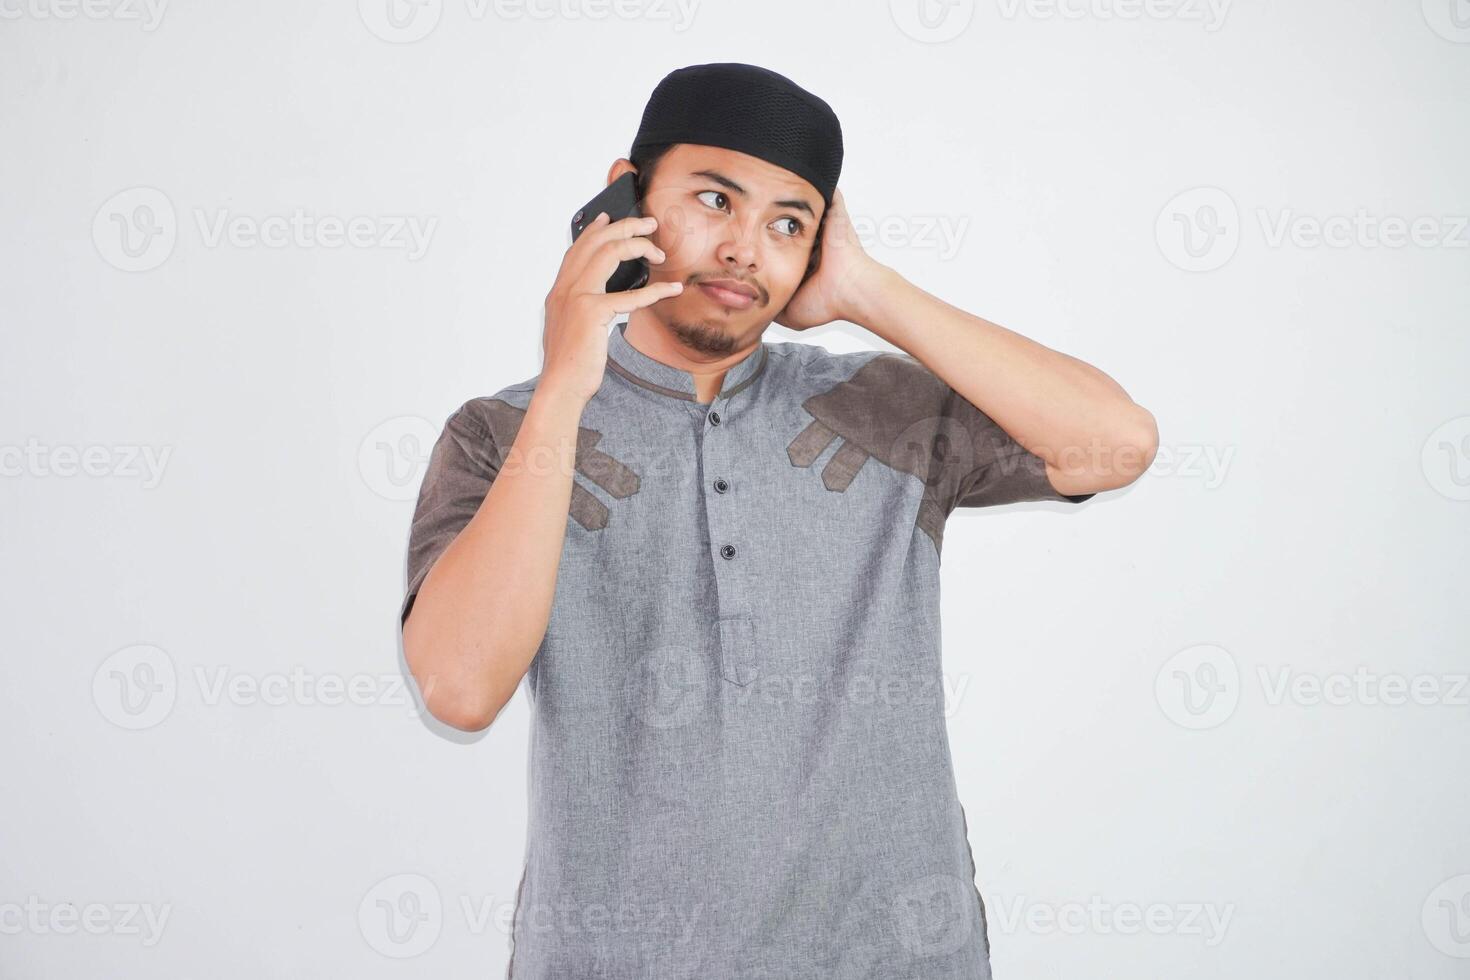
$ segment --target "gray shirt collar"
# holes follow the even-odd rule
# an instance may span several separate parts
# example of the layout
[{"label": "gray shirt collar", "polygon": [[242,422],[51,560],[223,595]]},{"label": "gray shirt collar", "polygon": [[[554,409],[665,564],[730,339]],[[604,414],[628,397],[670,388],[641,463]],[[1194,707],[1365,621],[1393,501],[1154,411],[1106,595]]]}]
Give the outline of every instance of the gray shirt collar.
[{"label": "gray shirt collar", "polygon": [[[617,322],[608,339],[608,368],[634,383],[668,396],[694,402],[698,402],[693,376],[686,371],[664,364],[638,350],[627,341],[624,335],[627,321]],[[768,354],[765,343],[761,343],[742,360],[726,371],[717,400],[727,398],[754,382],[764,370]]]}]

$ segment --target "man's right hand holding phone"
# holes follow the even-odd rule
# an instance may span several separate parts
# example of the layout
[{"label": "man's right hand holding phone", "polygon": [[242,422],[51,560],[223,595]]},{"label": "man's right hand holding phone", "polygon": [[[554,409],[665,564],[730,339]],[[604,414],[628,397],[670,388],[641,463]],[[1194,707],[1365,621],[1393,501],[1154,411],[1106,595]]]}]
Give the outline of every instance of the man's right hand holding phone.
[{"label": "man's right hand holding phone", "polygon": [[600,387],[606,366],[608,328],[615,317],[682,293],[682,281],[657,281],[633,290],[608,293],[605,285],[621,262],[641,258],[655,266],[667,258],[648,236],[657,229],[657,220],[651,216],[629,217],[611,223],[606,212],[601,212],[569,246],[555,282],[546,298],[543,338],[544,363],[538,389],[545,387],[584,406]]}]

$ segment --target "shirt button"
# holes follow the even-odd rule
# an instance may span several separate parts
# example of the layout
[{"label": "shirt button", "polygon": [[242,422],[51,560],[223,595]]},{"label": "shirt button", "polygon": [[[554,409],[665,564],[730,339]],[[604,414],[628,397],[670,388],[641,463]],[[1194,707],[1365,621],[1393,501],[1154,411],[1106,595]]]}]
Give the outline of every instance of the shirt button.
[{"label": "shirt button", "polygon": [[735,556],[736,550],[734,546],[726,543],[720,550],[721,555],[726,559],[731,559]]},{"label": "shirt button", "polygon": [[719,493],[724,493],[728,490],[729,485],[725,479],[721,478],[714,481],[714,489]]},{"label": "shirt button", "polygon": [[708,418],[711,424],[717,426],[721,423],[721,415],[716,411],[711,410],[709,413]]}]

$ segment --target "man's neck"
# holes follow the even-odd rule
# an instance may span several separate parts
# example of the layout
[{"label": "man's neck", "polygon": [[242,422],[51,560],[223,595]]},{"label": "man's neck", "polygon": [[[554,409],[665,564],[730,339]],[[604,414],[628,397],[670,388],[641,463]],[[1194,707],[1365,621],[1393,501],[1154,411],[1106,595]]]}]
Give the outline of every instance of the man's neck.
[{"label": "man's neck", "polygon": [[709,403],[719,394],[725,375],[729,369],[743,360],[759,343],[759,337],[754,343],[719,357],[692,349],[673,331],[652,315],[643,315],[647,310],[639,310],[629,314],[624,336],[630,345],[647,356],[666,365],[689,373],[693,378],[696,399],[701,403]]}]

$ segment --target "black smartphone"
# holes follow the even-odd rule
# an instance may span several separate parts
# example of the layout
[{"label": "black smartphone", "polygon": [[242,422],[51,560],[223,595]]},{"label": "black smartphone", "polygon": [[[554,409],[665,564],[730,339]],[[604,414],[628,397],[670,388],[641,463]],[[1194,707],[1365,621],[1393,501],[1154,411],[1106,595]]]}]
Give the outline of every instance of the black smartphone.
[{"label": "black smartphone", "polygon": [[[572,240],[576,240],[584,229],[602,212],[607,212],[611,223],[627,217],[641,217],[636,195],[635,173],[629,172],[616,179],[577,211],[571,222]],[[606,292],[611,293],[638,288],[648,283],[649,269],[646,260],[639,258],[622,261],[606,283]]]}]

